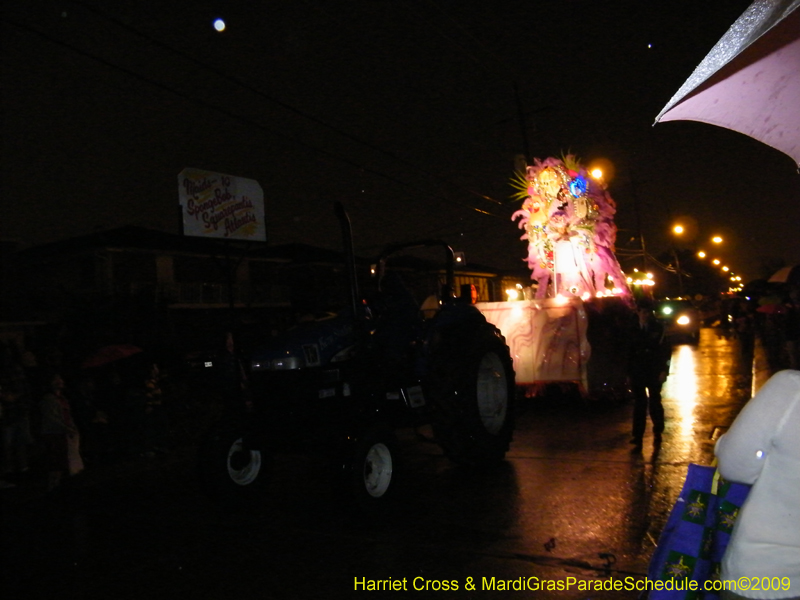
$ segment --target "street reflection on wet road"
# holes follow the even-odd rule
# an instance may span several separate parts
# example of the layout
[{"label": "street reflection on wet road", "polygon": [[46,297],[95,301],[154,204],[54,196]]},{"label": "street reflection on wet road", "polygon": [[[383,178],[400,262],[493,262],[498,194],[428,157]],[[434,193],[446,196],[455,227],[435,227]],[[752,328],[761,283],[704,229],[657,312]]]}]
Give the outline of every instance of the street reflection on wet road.
[{"label": "street reflection on wet road", "polygon": [[675,461],[710,463],[713,458],[713,436],[716,431],[726,428],[742,405],[750,396],[752,369],[750,352],[742,352],[738,339],[718,335],[716,329],[703,329],[698,346],[680,345],[674,347],[669,375],[662,389],[662,396],[667,418],[667,432],[670,438],[665,438],[665,447],[668,451],[668,460]]},{"label": "street reflection on wet road", "polygon": [[[404,431],[400,494],[394,511],[372,519],[335,499],[321,473],[319,457],[281,457],[276,463],[274,485],[260,515],[221,511],[199,492],[193,474],[193,450],[162,460],[87,472],[79,478],[69,507],[55,507],[52,502],[18,500],[4,516],[4,533],[17,552],[10,563],[20,580],[18,587],[32,597],[37,588],[62,589],[66,580],[84,598],[271,598],[351,598],[354,578],[455,580],[463,583],[468,577],[509,579],[534,576],[551,579],[643,576],[659,533],[680,490],[690,461],[708,465],[713,455],[713,433],[727,426],[750,395],[750,367],[734,341],[705,328],[698,346],[675,346],[670,374],[663,388],[667,425],[661,446],[654,445],[650,425],[642,452],[630,450],[631,401],[587,402],[566,394],[524,401],[508,459],[493,469],[468,469],[449,462],[437,445],[419,440],[430,431]],[[535,592],[538,599],[617,600],[633,597],[630,592],[584,593]],[[510,591],[466,595],[509,598]],[[415,597],[441,597],[441,592],[408,592]]]},{"label": "street reflection on wet road", "polygon": [[673,352],[669,375],[662,389],[662,398],[667,399],[675,399],[678,414],[672,415],[673,419],[678,421],[677,429],[682,438],[687,439],[694,434],[695,416],[695,409],[697,404],[698,390],[698,379],[696,355],[696,349],[688,345],[680,345]]}]

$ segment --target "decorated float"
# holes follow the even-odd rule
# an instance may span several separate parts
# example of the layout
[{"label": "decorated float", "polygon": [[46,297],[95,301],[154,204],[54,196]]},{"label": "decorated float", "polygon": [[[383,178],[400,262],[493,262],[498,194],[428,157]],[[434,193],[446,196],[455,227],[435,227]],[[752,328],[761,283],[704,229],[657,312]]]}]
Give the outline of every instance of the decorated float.
[{"label": "decorated float", "polygon": [[618,392],[625,384],[624,352],[626,331],[631,316],[632,296],[614,252],[616,229],[614,221],[616,205],[603,182],[593,178],[574,156],[537,160],[513,180],[523,206],[511,217],[524,232],[521,239],[527,242],[527,261],[533,283],[525,292],[523,299],[511,301],[479,303],[478,307],[490,322],[496,325],[506,338],[513,358],[517,384],[529,395],[536,395],[552,384],[574,384],[584,396]]}]

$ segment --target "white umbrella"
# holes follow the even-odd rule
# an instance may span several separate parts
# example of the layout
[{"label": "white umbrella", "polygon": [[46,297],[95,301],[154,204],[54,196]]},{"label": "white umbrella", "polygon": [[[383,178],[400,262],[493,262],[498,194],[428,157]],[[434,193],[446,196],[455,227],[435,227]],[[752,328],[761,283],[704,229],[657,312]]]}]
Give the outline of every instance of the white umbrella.
[{"label": "white umbrella", "polygon": [[679,120],[699,121],[727,128],[746,134],[787,154],[800,166],[800,9],[800,0],[756,0],[728,30],[656,118],[656,122]]},{"label": "white umbrella", "polygon": [[775,272],[768,280],[768,282],[775,283],[781,283],[800,284],[800,265],[790,266],[784,267]]}]

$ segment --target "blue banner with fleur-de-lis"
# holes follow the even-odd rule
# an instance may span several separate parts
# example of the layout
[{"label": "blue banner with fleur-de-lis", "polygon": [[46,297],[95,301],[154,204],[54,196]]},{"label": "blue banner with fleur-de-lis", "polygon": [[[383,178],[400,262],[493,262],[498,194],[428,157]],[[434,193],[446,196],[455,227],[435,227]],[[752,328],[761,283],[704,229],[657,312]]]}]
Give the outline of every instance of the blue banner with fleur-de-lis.
[{"label": "blue banner with fleur-de-lis", "polygon": [[[658,590],[649,592],[649,600],[712,600],[719,597],[718,593],[704,591],[704,581],[719,578],[720,564],[739,510],[747,496],[750,486],[726,481],[720,477],[715,467],[690,464],[683,488],[668,518],[650,562],[648,577],[652,580],[675,580],[668,590]],[[697,591],[693,591],[687,583],[690,579],[698,582]]]}]

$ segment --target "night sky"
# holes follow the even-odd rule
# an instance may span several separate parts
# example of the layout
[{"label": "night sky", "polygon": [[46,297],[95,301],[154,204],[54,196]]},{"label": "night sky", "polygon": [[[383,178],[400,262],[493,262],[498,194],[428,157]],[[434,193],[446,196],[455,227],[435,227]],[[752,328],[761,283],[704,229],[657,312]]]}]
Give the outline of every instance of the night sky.
[{"label": "night sky", "polygon": [[[657,114],[748,4],[749,0],[659,2],[408,0],[300,0],[269,2],[141,1],[133,3],[9,0],[2,14],[2,212],[0,238],[33,245],[129,224],[179,233],[177,173],[189,166],[258,180],[264,190],[269,244],[303,242],[336,249],[340,238],[331,203],[341,200],[351,214],[358,254],[373,255],[386,243],[441,236],[473,262],[508,268],[519,267],[527,249],[509,215],[519,206],[511,200],[515,156],[526,152],[539,159],[571,152],[588,164],[601,158],[610,161],[617,172],[609,187],[618,205],[618,248],[637,247],[636,199],[649,251],[664,251],[671,221],[686,215],[697,222],[700,240],[720,232],[727,240],[723,260],[746,278],[759,277],[764,261],[800,262],[800,176],[791,158],[741,134],[692,121],[652,125]],[[228,28],[219,34],[212,26],[215,17],[224,17]]]}]

